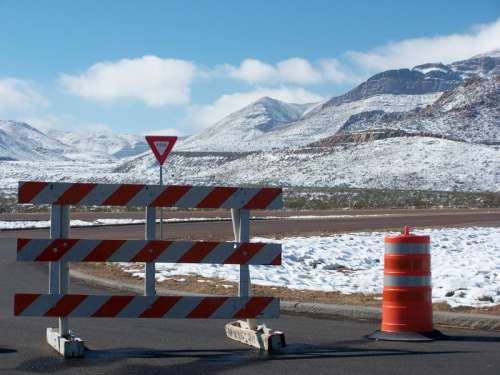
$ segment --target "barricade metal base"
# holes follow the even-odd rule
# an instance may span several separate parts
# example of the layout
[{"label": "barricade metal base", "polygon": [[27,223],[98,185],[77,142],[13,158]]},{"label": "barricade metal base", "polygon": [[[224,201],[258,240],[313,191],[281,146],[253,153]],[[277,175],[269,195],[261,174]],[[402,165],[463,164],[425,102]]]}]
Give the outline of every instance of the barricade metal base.
[{"label": "barricade metal base", "polygon": [[59,330],[56,328],[47,328],[46,332],[48,344],[56,350],[60,354],[65,358],[76,358],[84,356],[85,349],[84,342],[79,338],[72,336],[66,338],[59,335]]},{"label": "barricade metal base", "polygon": [[386,332],[378,330],[367,336],[365,336],[369,339],[387,341],[398,341],[419,342],[423,342],[430,341],[447,339],[449,337],[436,330],[432,330],[434,331],[420,333],[418,332]]},{"label": "barricade metal base", "polygon": [[268,328],[264,324],[256,328],[258,329],[251,329],[246,321],[238,320],[239,321],[232,322],[225,325],[226,334],[228,338],[235,340],[254,347],[261,350],[270,352],[278,350],[286,346],[284,333],[279,331],[274,331]]}]

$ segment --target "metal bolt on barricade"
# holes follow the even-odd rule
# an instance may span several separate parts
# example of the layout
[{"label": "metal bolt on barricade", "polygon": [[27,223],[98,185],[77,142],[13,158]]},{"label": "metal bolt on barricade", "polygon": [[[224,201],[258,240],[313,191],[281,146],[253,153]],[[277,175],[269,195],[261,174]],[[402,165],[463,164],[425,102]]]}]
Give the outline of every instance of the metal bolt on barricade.
[{"label": "metal bolt on barricade", "polygon": [[411,234],[409,226],[405,226],[401,234],[396,236],[387,236],[383,239],[385,244],[384,267],[384,281],[381,329],[368,336],[369,339],[399,341],[431,341],[445,336],[433,328],[432,313],[431,262],[430,253],[430,237]]}]

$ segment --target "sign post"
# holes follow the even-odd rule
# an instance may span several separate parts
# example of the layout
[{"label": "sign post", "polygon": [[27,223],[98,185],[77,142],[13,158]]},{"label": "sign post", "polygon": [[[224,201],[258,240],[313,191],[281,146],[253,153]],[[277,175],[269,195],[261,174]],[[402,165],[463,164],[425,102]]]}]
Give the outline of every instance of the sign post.
[{"label": "sign post", "polygon": [[[146,136],[145,138],[157,160],[159,162],[160,170],[160,185],[163,185],[163,165],[177,140],[177,136]],[[160,240],[162,240],[164,235],[163,230],[163,208],[160,208]]]}]

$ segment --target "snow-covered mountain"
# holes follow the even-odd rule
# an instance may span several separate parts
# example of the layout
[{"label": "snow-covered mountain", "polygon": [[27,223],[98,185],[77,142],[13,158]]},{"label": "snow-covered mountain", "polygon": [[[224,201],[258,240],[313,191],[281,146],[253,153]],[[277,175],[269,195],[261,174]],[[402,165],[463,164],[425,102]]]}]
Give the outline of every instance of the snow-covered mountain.
[{"label": "snow-covered mountain", "polygon": [[478,77],[490,77],[496,74],[500,74],[500,51],[496,50],[485,54],[475,56],[469,59],[455,62],[448,65],[440,63],[429,63],[416,66],[411,69],[397,69],[378,73],[345,94],[340,96],[334,97],[324,103],[309,114],[309,116],[329,106],[337,106],[344,103],[365,99],[372,96],[388,94],[397,95],[422,95],[432,93],[440,93],[452,90],[463,83],[467,79]]},{"label": "snow-covered mountain", "polygon": [[438,99],[441,93],[431,93],[420,95],[402,95],[388,94],[376,95],[366,98],[336,105],[327,106],[320,111],[312,113],[299,121],[287,124],[272,134],[272,138],[266,139],[265,138],[255,139],[260,144],[268,144],[275,148],[292,147],[298,147],[303,146],[336,133],[351,116],[361,113],[377,110],[385,111],[386,113],[410,111],[416,108],[422,108]]},{"label": "snow-covered mountain", "polygon": [[485,78],[494,75],[500,75],[500,48],[492,51],[474,56],[470,59],[454,62],[449,65],[451,69],[461,75],[461,79],[467,79],[477,77]]},{"label": "snow-covered mountain", "polygon": [[116,158],[118,159],[138,155],[147,151],[149,148],[143,136],[132,134],[118,133],[107,130],[93,130],[85,132],[78,131],[74,132],[66,131],[52,130],[47,133],[53,137],[75,149],[74,155],[67,155],[70,157],[77,157],[77,154],[81,155],[85,155],[89,158],[97,158],[101,157],[108,158]]},{"label": "snow-covered mountain", "polygon": [[276,130],[284,124],[299,120],[314,104],[291,104],[267,97],[263,97],[240,110],[229,115],[204,131],[189,138],[179,143],[177,149],[186,150],[207,150],[211,149],[224,150],[237,150],[241,151],[254,148],[254,140]]},{"label": "snow-covered mountain", "polygon": [[[388,112],[395,112],[407,111],[430,104],[439,97],[441,93],[432,93],[424,95],[395,95],[389,94],[372,96],[364,99],[328,107],[318,110],[323,104],[301,107],[302,113],[295,112],[296,119],[285,121],[281,111],[271,109],[267,106],[262,105],[263,102],[272,102],[268,98],[264,98],[228,116],[199,134],[193,136],[180,143],[177,149],[184,151],[226,151],[239,152],[264,150],[305,145],[335,133],[351,115],[362,112],[381,109]],[[286,103],[271,100],[279,103],[279,109],[285,108]]]},{"label": "snow-covered mountain", "polygon": [[[412,69],[389,70],[375,75],[345,94],[333,98],[302,111],[293,112],[295,116],[283,116],[281,111],[274,108],[289,108],[283,103],[264,98],[228,116],[199,134],[191,137],[177,146],[177,150],[206,151],[245,151],[268,150],[275,148],[303,146],[327,137],[333,136],[355,117],[375,112],[379,115],[398,116],[404,112],[418,111],[432,104],[446,92],[453,91],[463,84],[465,80],[480,78],[484,79],[482,84],[487,86],[487,82],[500,74],[500,51],[494,51],[447,65],[439,63],[432,63],[416,66]],[[440,112],[434,116],[428,116],[428,123],[435,120],[441,124],[449,122],[456,124],[460,119],[456,117],[457,111],[448,111],[431,106],[429,110]],[[482,115],[486,116],[488,123],[495,123],[495,112],[481,111]],[[488,136],[496,134],[493,130],[475,138],[480,141],[487,141]],[[455,116],[454,120],[446,120],[447,116]],[[273,105],[265,106],[270,101]],[[457,91],[455,97],[461,96]],[[469,125],[461,124],[464,128]],[[478,116],[475,121],[480,121]]]},{"label": "snow-covered mountain", "polygon": [[494,75],[487,78],[471,78],[453,90],[445,93],[436,101],[423,109],[415,110],[408,112],[397,112],[389,113],[379,110],[357,114],[350,117],[336,134],[317,143],[322,146],[334,144],[338,141],[346,142],[350,133],[352,139],[360,139],[360,133],[366,139],[372,138],[367,134],[374,133],[380,134],[383,130],[386,134],[392,132],[393,136],[401,136],[393,130],[405,131],[401,134],[409,135],[409,133],[429,135],[467,142],[490,144],[500,144],[500,75]]},{"label": "snow-covered mountain", "polygon": [[8,121],[0,120],[0,160],[66,160],[65,154],[73,151],[72,147],[65,144],[43,133],[29,125],[22,122]]},{"label": "snow-covered mountain", "polygon": [[78,132],[55,130],[50,130],[45,133],[23,122],[0,120],[0,160],[117,160],[139,155],[150,150],[142,135],[121,134],[103,130],[98,131]]},{"label": "snow-covered mountain", "polygon": [[[180,142],[169,159],[165,176],[167,183],[240,185],[245,184],[322,187],[344,186],[368,188],[418,189],[465,191],[500,191],[500,76],[499,71],[500,51],[451,64],[423,64],[412,69],[395,70],[376,75],[346,94],[315,105],[288,104],[266,97],[234,113],[203,132]],[[51,133],[57,140],[25,124],[0,121],[0,157],[17,159],[25,161],[1,161],[0,178],[4,188],[14,189],[18,180],[82,181],[156,183],[158,179],[157,163],[151,152],[137,153],[147,150],[142,137],[113,134],[109,132],[69,133]],[[123,159],[119,158],[129,155],[138,155]]]}]

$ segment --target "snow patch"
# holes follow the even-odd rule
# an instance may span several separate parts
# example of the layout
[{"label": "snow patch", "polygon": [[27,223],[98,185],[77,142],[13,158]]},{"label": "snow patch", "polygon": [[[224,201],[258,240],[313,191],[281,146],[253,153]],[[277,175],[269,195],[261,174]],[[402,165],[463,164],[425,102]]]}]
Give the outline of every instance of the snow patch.
[{"label": "snow patch", "polygon": [[[252,283],[267,286],[279,286],[302,290],[315,290],[327,292],[381,294],[383,287],[383,274],[384,236],[396,234],[392,232],[363,232],[341,234],[324,237],[289,237],[277,242],[283,245],[283,266],[251,266]],[[433,302],[447,302],[451,307],[462,306],[484,307],[500,304],[500,228],[474,227],[468,228],[427,229],[414,232],[431,236],[432,278],[433,289],[432,296]],[[157,279],[181,275],[195,275],[237,282],[239,277],[239,266],[224,265],[166,264],[159,263],[157,267]],[[121,267],[130,272],[132,265],[123,263]],[[252,238],[253,242],[270,241],[264,238]],[[135,272],[137,276],[144,277],[144,272]]]}]

